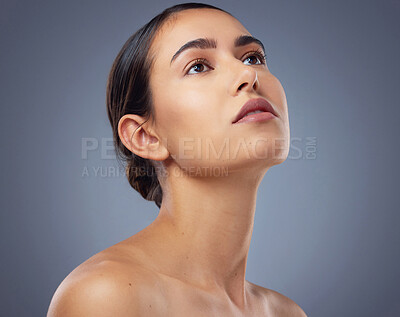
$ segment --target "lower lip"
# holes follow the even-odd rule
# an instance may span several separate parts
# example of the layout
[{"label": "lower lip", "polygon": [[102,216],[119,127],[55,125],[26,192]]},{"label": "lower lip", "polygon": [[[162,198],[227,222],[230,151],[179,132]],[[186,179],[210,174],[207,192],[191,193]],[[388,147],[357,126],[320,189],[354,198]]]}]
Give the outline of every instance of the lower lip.
[{"label": "lower lip", "polygon": [[258,113],[246,116],[242,118],[238,121],[233,124],[251,122],[257,122],[266,121],[271,119],[276,118],[276,116],[270,112],[261,112],[259,113]]}]

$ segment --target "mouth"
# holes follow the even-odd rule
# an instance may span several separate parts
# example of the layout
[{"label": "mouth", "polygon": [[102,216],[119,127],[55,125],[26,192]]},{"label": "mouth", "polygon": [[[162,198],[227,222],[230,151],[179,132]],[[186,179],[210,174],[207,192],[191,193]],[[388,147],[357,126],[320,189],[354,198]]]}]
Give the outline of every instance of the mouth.
[{"label": "mouth", "polygon": [[256,98],[249,100],[244,104],[235,118],[232,122],[232,124],[243,122],[249,122],[262,121],[278,117],[278,116],[275,110],[269,102],[263,98]]}]

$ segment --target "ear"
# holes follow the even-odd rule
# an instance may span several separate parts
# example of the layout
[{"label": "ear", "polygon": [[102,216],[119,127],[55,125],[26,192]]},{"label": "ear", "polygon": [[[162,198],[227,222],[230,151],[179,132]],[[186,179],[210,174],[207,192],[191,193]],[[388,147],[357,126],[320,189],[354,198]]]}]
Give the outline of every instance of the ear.
[{"label": "ear", "polygon": [[152,130],[150,125],[143,117],[132,114],[127,114],[120,119],[118,125],[118,133],[121,140],[125,147],[135,154],[143,158],[159,161],[164,160],[169,157],[169,153],[165,146],[161,143],[160,139]]}]

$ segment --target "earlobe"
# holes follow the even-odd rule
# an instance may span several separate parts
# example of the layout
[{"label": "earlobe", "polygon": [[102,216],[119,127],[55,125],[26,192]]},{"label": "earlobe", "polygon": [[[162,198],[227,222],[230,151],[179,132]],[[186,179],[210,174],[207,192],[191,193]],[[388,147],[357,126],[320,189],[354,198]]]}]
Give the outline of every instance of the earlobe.
[{"label": "earlobe", "polygon": [[127,114],[120,119],[118,125],[118,133],[121,140],[125,147],[138,156],[149,159],[160,161],[166,159],[169,155],[168,151],[161,143],[157,136],[152,133],[150,129],[145,127],[146,120],[140,116],[132,114]]}]

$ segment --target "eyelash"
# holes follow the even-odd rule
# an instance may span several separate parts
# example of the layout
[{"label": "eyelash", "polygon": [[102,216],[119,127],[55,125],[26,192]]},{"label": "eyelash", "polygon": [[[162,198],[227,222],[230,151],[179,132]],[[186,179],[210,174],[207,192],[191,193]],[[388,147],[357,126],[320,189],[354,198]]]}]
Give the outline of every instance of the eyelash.
[{"label": "eyelash", "polygon": [[[262,50],[258,49],[259,50],[251,51],[245,54],[245,59],[246,59],[251,56],[256,56],[259,58],[262,66],[263,65],[266,64],[267,57],[263,52]],[[192,68],[198,64],[205,64],[209,67],[208,63],[209,64],[207,60],[203,58],[199,58],[194,61],[191,64],[187,71],[186,71],[185,75],[195,75],[193,74],[188,74],[188,73]],[[260,64],[256,64],[256,65],[260,65]]]},{"label": "eyelash", "polygon": [[260,58],[261,65],[262,64],[266,64],[266,61],[267,57],[263,52],[262,50],[258,49],[256,51],[252,51],[248,52],[245,56],[247,59],[250,56],[254,55]]}]

